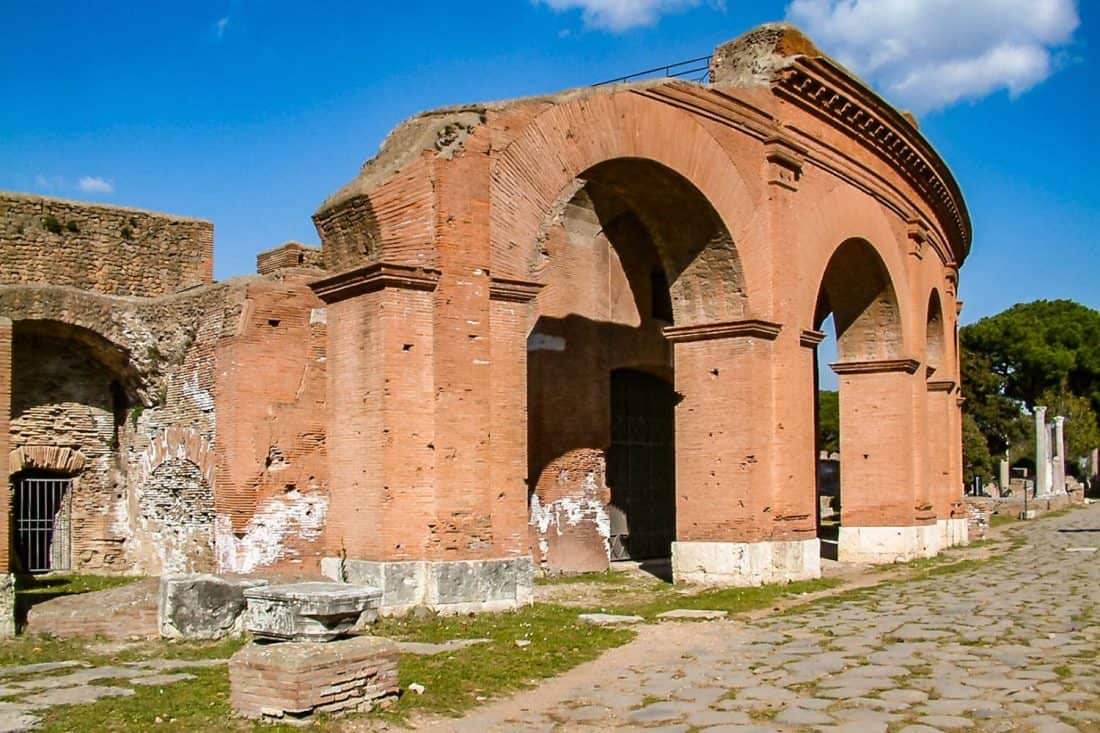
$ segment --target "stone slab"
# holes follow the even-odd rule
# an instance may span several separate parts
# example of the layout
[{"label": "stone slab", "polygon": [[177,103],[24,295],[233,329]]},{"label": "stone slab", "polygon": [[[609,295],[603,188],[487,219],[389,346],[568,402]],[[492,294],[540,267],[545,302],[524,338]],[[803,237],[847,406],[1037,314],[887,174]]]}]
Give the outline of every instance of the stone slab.
[{"label": "stone slab", "polygon": [[322,558],[321,571],[329,579],[380,588],[383,593],[380,610],[383,615],[397,615],[421,606],[446,614],[510,610],[530,604],[534,597],[534,566],[531,556],[512,557],[514,558],[453,561],[380,561],[346,558]]},{"label": "stone slab", "polygon": [[362,626],[375,620],[383,591],[374,587],[324,582],[304,582],[251,588],[244,590],[247,607],[245,614],[245,625],[248,631],[261,638],[302,641],[330,641],[348,635]]},{"label": "stone slab", "polygon": [[820,553],[820,541],[816,538],[811,540],[793,541],[730,542],[672,542],[672,567],[675,581],[708,586],[758,586],[767,583],[780,583],[819,578],[821,574]]},{"label": "stone slab", "polygon": [[231,579],[209,574],[166,576],[161,578],[158,606],[158,627],[163,638],[178,638],[212,640],[240,634],[243,630],[243,615],[247,605],[244,595],[244,590],[268,584],[266,580],[246,579]]},{"label": "stone slab", "polygon": [[718,620],[728,617],[728,612],[720,610],[692,609],[676,609],[657,614],[657,618],[672,620]]}]

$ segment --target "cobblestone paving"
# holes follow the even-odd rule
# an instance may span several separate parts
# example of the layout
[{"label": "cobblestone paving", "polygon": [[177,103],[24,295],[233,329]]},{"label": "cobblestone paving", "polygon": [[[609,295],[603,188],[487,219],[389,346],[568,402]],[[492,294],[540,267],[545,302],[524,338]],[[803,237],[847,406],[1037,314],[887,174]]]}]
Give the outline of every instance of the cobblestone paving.
[{"label": "cobblestone paving", "polygon": [[833,731],[918,733],[961,730],[1006,731],[1100,731],[1100,609],[1100,554],[1082,548],[1100,546],[1100,503],[1064,516],[1021,525],[1026,544],[979,568],[878,587],[858,598],[749,622],[668,623],[643,627],[637,640],[536,689],[480,709],[461,721],[437,722],[433,730],[486,731],[568,731],[633,730],[723,733],[735,731]]},{"label": "cobblestone paving", "polygon": [[0,733],[31,730],[39,724],[41,711],[54,706],[89,703],[107,697],[123,697],[135,694],[133,687],[116,684],[124,680],[128,685],[163,686],[195,677],[183,670],[190,668],[224,665],[227,660],[152,660],[125,663],[117,666],[93,666],[80,660],[0,667]]}]

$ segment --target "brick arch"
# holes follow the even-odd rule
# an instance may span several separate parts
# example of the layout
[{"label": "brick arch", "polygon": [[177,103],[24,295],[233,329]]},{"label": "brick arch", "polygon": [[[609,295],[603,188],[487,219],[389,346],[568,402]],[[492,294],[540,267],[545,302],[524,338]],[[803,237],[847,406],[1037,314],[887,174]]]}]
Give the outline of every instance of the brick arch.
[{"label": "brick arch", "polygon": [[76,475],[82,471],[87,462],[86,456],[78,449],[70,447],[47,445],[25,445],[13,449],[9,454],[9,474],[13,475],[26,470],[37,470],[50,471],[68,475]]},{"label": "brick arch", "polygon": [[943,311],[943,300],[938,288],[934,287],[930,290],[927,300],[926,314],[925,359],[927,367],[931,370],[940,371],[947,365],[951,364],[949,342],[946,329],[948,322]]},{"label": "brick arch", "polygon": [[185,460],[194,463],[209,486],[214,487],[214,453],[212,443],[192,428],[172,426],[157,432],[138,461],[139,472],[134,485],[140,485],[148,480],[161,465],[170,460]]},{"label": "brick arch", "polygon": [[520,279],[537,279],[539,244],[553,213],[585,184],[585,175],[612,161],[637,160],[658,166],[689,185],[714,213],[727,235],[703,248],[701,270],[709,270],[714,286],[727,289],[726,297],[732,304],[724,315],[730,317],[746,310],[745,303],[763,302],[763,298],[754,296],[755,283],[764,282],[737,264],[734,244],[745,238],[755,205],[744,177],[732,157],[691,114],[629,92],[594,94],[552,107],[540,114],[495,158],[491,171],[490,258],[493,276]]},{"label": "brick arch", "polygon": [[34,332],[75,342],[84,347],[109,370],[116,374],[132,399],[151,405],[155,366],[150,362],[159,356],[140,344],[156,343],[156,338],[143,319],[135,300],[101,295],[58,286],[0,286],[0,311],[12,320],[14,332]]},{"label": "brick arch", "polygon": [[804,289],[801,310],[807,329],[820,326],[820,306],[819,299],[829,266],[833,263],[841,246],[854,241],[862,242],[877,258],[888,281],[897,304],[898,344],[891,350],[896,357],[908,358],[915,340],[913,333],[913,313],[921,313],[920,325],[923,330],[925,301],[915,308],[898,234],[893,225],[898,223],[878,204],[862,193],[847,185],[839,185],[818,200],[806,199],[800,203],[800,250],[804,256],[800,266],[806,282],[813,283],[815,287]]},{"label": "brick arch", "polygon": [[816,330],[829,314],[833,314],[839,355],[842,361],[864,361],[901,358],[904,354],[903,344],[902,309],[891,276],[876,249],[866,239],[850,238],[841,243],[833,252],[823,274],[819,288],[813,323]]}]

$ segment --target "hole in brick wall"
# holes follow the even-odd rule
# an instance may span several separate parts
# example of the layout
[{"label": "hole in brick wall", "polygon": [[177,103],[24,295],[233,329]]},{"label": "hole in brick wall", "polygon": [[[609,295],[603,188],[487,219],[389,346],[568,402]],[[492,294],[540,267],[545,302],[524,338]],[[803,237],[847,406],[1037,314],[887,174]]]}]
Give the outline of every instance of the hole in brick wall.
[{"label": "hole in brick wall", "polygon": [[304,253],[298,253],[297,258],[298,264],[303,264],[305,259]]},{"label": "hole in brick wall", "polygon": [[710,371],[711,375],[716,377],[719,376],[719,372],[720,373],[718,368],[715,368]]},{"label": "hole in brick wall", "polygon": [[408,352],[406,351],[410,351],[413,347],[413,344],[403,344],[402,350]]},{"label": "hole in brick wall", "polygon": [[289,493],[293,492],[297,490],[296,484],[292,483],[288,483],[284,485],[284,492]]},{"label": "hole in brick wall", "polygon": [[278,319],[270,319],[267,321],[268,325],[272,327],[276,327],[280,325],[281,321]]}]

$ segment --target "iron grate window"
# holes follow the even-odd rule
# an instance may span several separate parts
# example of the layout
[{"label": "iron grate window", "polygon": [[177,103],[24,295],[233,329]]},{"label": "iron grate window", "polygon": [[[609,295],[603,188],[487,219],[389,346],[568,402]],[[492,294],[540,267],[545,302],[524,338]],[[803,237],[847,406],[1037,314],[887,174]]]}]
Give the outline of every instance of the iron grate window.
[{"label": "iron grate window", "polygon": [[16,549],[24,571],[34,573],[71,569],[71,500],[72,478],[22,478],[17,480],[15,508]]}]

